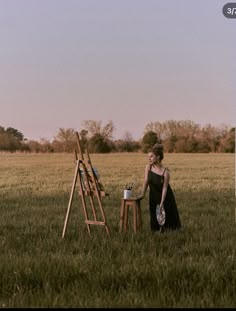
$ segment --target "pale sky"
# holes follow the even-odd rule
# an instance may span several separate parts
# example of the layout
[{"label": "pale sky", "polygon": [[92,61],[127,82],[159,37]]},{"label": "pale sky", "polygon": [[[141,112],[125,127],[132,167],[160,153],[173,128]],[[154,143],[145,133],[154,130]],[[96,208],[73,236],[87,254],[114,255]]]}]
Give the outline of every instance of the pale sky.
[{"label": "pale sky", "polygon": [[17,128],[28,139],[38,140],[42,138],[52,140],[60,128],[72,128],[78,131],[82,129],[82,120],[101,120],[103,125],[112,120],[115,126],[114,138],[122,138],[127,130],[135,140],[142,138],[145,126],[151,122],[173,120],[190,120],[202,125],[209,123],[215,126],[222,124],[235,126],[236,70],[236,19],[229,19],[223,15],[222,8],[228,1],[214,0],[44,0],[0,0],[0,126]]}]

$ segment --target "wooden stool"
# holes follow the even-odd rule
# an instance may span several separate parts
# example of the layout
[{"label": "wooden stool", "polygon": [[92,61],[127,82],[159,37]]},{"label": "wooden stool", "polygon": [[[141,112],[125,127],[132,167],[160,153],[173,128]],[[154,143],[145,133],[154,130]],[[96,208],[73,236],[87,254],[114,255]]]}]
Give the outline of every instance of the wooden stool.
[{"label": "wooden stool", "polygon": [[121,204],[120,217],[120,233],[123,229],[126,232],[128,228],[128,222],[129,206],[132,207],[133,207],[133,229],[136,234],[137,230],[141,231],[142,229],[141,207],[140,201],[142,200],[136,198],[132,198],[126,199],[122,198]]}]

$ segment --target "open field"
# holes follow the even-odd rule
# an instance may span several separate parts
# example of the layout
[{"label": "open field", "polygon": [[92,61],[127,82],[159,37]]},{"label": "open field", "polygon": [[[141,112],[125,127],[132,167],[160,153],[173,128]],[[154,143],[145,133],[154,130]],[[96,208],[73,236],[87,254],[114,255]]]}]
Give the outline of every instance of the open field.
[{"label": "open field", "polygon": [[76,192],[73,202],[65,238],[61,237],[74,174],[74,159],[72,154],[2,154],[0,156],[0,247],[0,307],[168,307],[236,307],[236,269],[235,246],[236,231],[235,210],[235,154],[165,154],[163,164],[170,169],[171,177],[170,183],[175,195],[183,227],[181,231],[151,234],[149,226],[148,193],[142,203],[143,232],[135,234],[130,230],[127,234],[119,233],[119,220],[120,204],[124,185],[128,182],[135,182],[134,194],[140,194],[147,158],[146,154],[121,154],[91,155],[92,163],[98,169],[105,189],[110,195],[102,199],[107,220],[111,233],[109,238],[104,228],[99,226],[93,227],[91,237],[87,232],[80,198]]}]

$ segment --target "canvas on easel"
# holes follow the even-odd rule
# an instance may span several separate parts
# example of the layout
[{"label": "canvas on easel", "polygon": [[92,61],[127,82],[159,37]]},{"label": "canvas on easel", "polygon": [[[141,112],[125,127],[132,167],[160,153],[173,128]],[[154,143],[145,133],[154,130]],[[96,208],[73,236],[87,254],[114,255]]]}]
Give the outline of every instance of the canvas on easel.
[{"label": "canvas on easel", "polygon": [[[86,148],[86,161],[82,151],[80,143],[80,138],[78,132],[76,132],[76,136],[78,151],[79,152],[75,151],[75,158],[76,164],[74,177],[72,187],[71,193],[68,206],[63,229],[62,238],[64,238],[68,220],[73,198],[77,181],[78,181],[79,191],[79,195],[81,198],[82,205],[85,218],[85,222],[89,235],[91,234],[90,226],[93,225],[103,226],[109,236],[109,229],[106,220],[101,198],[108,195],[105,191],[103,186],[101,182],[98,178],[97,172],[93,166],[91,160],[88,150]],[[89,219],[92,216],[89,216],[89,206],[91,209],[93,218]],[[95,200],[97,200],[98,208],[95,204]],[[97,215],[99,210],[99,212],[100,220]],[[85,200],[88,196],[89,200]],[[88,201],[89,201],[89,205],[87,205]]]}]

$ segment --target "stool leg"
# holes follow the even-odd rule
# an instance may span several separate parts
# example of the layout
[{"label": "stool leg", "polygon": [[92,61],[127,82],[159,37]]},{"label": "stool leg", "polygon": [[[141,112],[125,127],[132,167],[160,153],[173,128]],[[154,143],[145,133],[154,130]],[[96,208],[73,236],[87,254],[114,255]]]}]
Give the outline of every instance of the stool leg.
[{"label": "stool leg", "polygon": [[140,202],[138,202],[137,209],[138,209],[137,212],[137,218],[138,228],[141,232],[142,228],[142,224],[141,209]]},{"label": "stool leg", "polygon": [[119,229],[120,227],[119,231],[121,232],[123,230],[124,226],[124,210],[125,202],[126,201],[122,200],[120,214],[120,222]]},{"label": "stool leg", "polygon": [[124,231],[126,232],[128,229],[128,220],[129,206],[127,203],[125,203],[124,208],[124,216],[125,214],[124,219]]},{"label": "stool leg", "polygon": [[134,203],[133,208],[133,223],[134,231],[136,234],[137,230],[137,207],[136,203]]}]

